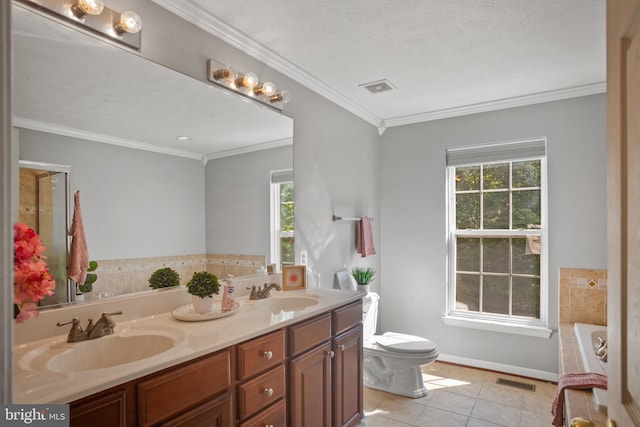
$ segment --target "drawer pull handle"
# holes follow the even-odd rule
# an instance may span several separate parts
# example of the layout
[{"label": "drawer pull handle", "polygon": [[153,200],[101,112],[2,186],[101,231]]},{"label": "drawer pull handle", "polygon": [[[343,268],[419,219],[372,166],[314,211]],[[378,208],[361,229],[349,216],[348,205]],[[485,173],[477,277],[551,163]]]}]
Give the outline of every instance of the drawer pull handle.
[{"label": "drawer pull handle", "polygon": [[274,390],[271,388],[265,388],[264,391],[265,396],[270,397],[272,397],[274,393]]},{"label": "drawer pull handle", "polygon": [[331,358],[332,358],[336,355],[335,354],[333,350],[330,350],[326,352],[326,355],[330,357]]},{"label": "drawer pull handle", "polygon": [[270,424],[265,424],[265,427],[274,427],[274,425]]},{"label": "drawer pull handle", "polygon": [[345,351],[345,345],[340,345],[339,348],[341,351]]},{"label": "drawer pull handle", "polygon": [[273,355],[272,351],[266,351],[263,353],[263,357],[268,360],[271,360],[273,356]]}]

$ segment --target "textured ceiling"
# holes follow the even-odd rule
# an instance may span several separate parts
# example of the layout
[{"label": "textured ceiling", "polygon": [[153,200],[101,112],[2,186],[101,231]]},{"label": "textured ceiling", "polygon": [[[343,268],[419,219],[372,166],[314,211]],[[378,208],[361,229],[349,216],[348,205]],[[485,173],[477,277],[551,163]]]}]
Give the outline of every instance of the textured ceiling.
[{"label": "textured ceiling", "polygon": [[[155,2],[231,43],[380,127],[389,126],[506,107],[601,92],[605,90],[605,2],[601,0],[355,0],[348,1],[281,0],[154,0]],[[398,89],[373,95],[362,84],[383,79],[389,81]]]}]

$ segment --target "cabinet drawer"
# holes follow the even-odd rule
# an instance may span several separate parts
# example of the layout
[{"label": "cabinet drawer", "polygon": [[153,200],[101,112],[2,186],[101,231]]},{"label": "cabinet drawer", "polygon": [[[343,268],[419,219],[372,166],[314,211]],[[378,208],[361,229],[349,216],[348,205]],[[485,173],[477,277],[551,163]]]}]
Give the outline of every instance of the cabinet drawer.
[{"label": "cabinet drawer", "polygon": [[318,345],[331,338],[331,313],[326,314],[298,325],[295,325],[290,328],[290,351],[292,355],[294,355]]},{"label": "cabinet drawer", "polygon": [[232,397],[230,391],[224,395],[212,401],[206,403],[168,422],[162,424],[162,427],[232,427],[234,424],[232,410]]},{"label": "cabinet drawer", "polygon": [[337,335],[356,325],[362,321],[363,310],[362,299],[355,302],[335,310],[333,314],[333,329],[334,335]]},{"label": "cabinet drawer", "polygon": [[281,400],[280,402],[259,414],[252,419],[240,425],[240,427],[263,427],[267,426],[280,427],[286,427],[286,408],[285,401]]},{"label": "cabinet drawer", "polygon": [[262,372],[279,364],[285,360],[285,333],[283,329],[275,332],[238,345],[238,379],[243,380],[257,373]]},{"label": "cabinet drawer", "polygon": [[238,405],[239,419],[242,420],[250,416],[286,395],[285,384],[285,369],[284,365],[272,370],[256,378],[238,386]]},{"label": "cabinet drawer", "polygon": [[137,387],[138,391],[138,404],[140,425],[145,426],[154,424],[184,411],[198,403],[211,399],[224,390],[229,389],[231,382],[231,356],[230,351],[226,350],[201,360],[189,364],[139,383]]}]

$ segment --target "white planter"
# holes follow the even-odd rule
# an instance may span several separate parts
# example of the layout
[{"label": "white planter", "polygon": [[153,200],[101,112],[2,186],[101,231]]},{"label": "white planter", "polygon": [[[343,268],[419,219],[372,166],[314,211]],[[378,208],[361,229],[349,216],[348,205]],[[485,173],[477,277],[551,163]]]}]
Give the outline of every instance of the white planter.
[{"label": "white planter", "polygon": [[193,295],[192,296],[192,302],[195,313],[204,314],[212,312],[213,302],[214,301],[212,297],[207,297],[203,298]]},{"label": "white planter", "polygon": [[357,284],[357,291],[369,293],[369,286],[371,285],[365,285]]}]

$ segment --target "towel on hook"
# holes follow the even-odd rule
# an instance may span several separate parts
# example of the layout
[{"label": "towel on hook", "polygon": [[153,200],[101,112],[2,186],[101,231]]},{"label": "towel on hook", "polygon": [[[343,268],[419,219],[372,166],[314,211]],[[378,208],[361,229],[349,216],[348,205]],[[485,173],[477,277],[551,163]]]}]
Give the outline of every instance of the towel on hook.
[{"label": "towel on hook", "polygon": [[551,413],[554,417],[552,425],[558,427],[563,427],[564,407],[564,393],[565,389],[590,389],[594,387],[605,389],[607,389],[607,376],[595,373],[580,373],[578,374],[566,374],[561,376],[557,386],[556,395],[553,403]]},{"label": "towel on hook", "polygon": [[367,217],[362,217],[358,223],[357,232],[357,253],[361,254],[362,257],[366,257],[370,255],[374,255],[376,254],[374,246],[372,228],[371,223],[371,219]]},{"label": "towel on hook", "polygon": [[79,284],[84,284],[86,279],[89,262],[89,258],[82,218],[80,203],[80,194],[78,190],[74,194],[74,210],[71,231],[72,236],[69,272],[69,277]]}]

